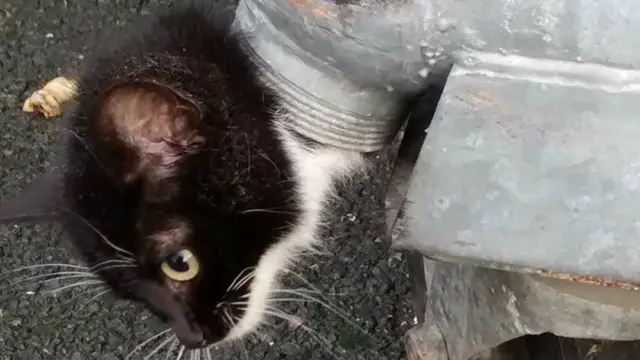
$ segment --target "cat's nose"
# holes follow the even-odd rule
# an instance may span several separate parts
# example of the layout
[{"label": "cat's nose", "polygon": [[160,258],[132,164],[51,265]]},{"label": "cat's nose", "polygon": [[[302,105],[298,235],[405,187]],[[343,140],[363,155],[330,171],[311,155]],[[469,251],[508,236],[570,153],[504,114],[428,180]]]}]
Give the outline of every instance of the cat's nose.
[{"label": "cat's nose", "polygon": [[173,328],[174,332],[176,336],[182,344],[184,346],[189,349],[196,349],[204,347],[206,343],[203,332],[197,327],[190,326],[187,328],[182,327],[179,329]]},{"label": "cat's nose", "polygon": [[171,327],[175,335],[184,346],[189,349],[195,349],[204,347],[206,344],[205,336],[201,328],[193,321],[189,321],[183,316],[178,316],[170,322]]},{"label": "cat's nose", "polygon": [[184,307],[179,303],[163,288],[153,283],[147,282],[143,282],[137,289],[138,294],[147,302],[150,308],[154,309],[156,313],[160,314],[162,318],[167,320],[175,335],[178,339],[186,348],[193,349],[201,348],[207,345],[205,336],[202,330],[195,321],[190,320],[185,313]]}]

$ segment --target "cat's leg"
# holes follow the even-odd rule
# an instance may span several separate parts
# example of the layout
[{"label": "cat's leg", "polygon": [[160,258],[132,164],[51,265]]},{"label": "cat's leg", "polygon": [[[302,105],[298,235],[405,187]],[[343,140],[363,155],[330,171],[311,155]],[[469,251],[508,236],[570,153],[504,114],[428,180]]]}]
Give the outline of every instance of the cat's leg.
[{"label": "cat's leg", "polygon": [[77,81],[74,76],[59,76],[46,83],[43,87],[36,91],[23,103],[23,112],[39,112],[46,118],[52,118],[60,116],[62,112],[62,108],[63,104],[73,99],[77,93]]}]

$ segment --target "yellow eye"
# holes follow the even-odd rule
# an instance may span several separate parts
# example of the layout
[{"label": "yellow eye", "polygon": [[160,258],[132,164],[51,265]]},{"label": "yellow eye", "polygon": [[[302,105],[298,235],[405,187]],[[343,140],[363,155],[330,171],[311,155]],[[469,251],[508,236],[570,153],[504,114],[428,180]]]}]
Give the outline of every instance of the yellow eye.
[{"label": "yellow eye", "polygon": [[164,274],[169,278],[173,280],[183,282],[193,279],[199,272],[200,265],[197,259],[193,253],[187,249],[183,249],[165,258],[161,265],[161,268]]}]

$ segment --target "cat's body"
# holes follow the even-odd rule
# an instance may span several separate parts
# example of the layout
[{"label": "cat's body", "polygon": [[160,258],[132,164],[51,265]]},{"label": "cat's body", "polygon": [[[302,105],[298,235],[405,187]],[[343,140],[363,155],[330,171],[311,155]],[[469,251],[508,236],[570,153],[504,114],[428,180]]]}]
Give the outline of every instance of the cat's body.
[{"label": "cat's body", "polygon": [[[147,28],[137,24],[119,47],[89,63],[78,84],[77,106],[63,119],[67,122],[61,156],[62,174],[62,198],[51,202],[53,211],[65,218],[72,240],[87,262],[120,295],[144,301],[154,312],[166,320],[186,347],[201,347],[246,335],[257,327],[269,311],[269,299],[278,285],[278,275],[316,242],[326,197],[331,191],[334,181],[363,165],[362,155],[313,144],[287,129],[288,111],[280,106],[277,95],[261,84],[248,57],[240,50],[238,34],[229,34],[232,13],[214,0],[181,6],[155,18]],[[11,204],[0,212],[0,218],[10,218]],[[106,268],[105,263],[124,266]]]}]

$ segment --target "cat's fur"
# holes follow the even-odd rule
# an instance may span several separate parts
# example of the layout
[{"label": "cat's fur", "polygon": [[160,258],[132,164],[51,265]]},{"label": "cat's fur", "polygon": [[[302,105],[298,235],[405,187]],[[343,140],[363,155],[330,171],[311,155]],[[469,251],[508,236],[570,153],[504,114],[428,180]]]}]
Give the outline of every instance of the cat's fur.
[{"label": "cat's fur", "polygon": [[[71,238],[89,266],[132,254],[136,267],[119,267],[97,272],[114,291],[123,297],[140,300],[169,323],[185,346],[199,347],[245,336],[261,323],[281,272],[316,242],[319,222],[334,180],[363,165],[361,154],[323,147],[302,139],[287,128],[289,113],[279,105],[277,94],[261,84],[250,61],[238,45],[240,34],[229,34],[233,12],[218,1],[204,0],[174,8],[154,18],[148,26],[137,24],[119,44],[90,62],[80,79],[77,105],[65,117],[64,138],[56,169],[24,192],[25,197],[0,206],[0,221],[52,213],[63,219]],[[190,281],[180,282],[170,279],[159,268],[165,257],[186,248],[192,250],[200,264],[200,273]],[[255,275],[238,288],[227,291],[231,285],[238,285],[252,267]],[[224,318],[223,309],[231,310],[233,325]]]}]

